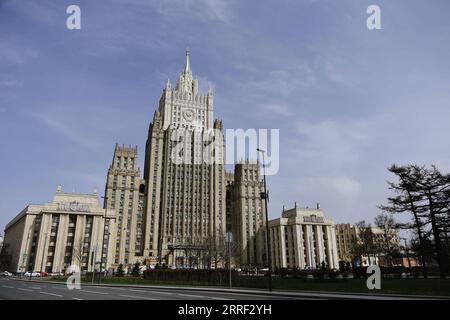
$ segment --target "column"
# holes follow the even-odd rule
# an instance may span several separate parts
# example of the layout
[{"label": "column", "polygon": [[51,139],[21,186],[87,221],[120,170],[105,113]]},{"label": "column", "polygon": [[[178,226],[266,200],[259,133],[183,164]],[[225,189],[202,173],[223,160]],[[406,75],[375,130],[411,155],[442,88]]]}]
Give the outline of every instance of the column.
[{"label": "column", "polygon": [[116,232],[117,232],[116,227],[116,218],[111,218],[108,214],[109,227],[107,231],[108,233],[108,241],[106,251],[107,251],[106,258],[107,260],[105,268],[107,270],[113,265],[115,257],[115,252]]},{"label": "column", "polygon": [[279,237],[280,245],[280,253],[281,263],[280,267],[282,268],[286,268],[287,267],[286,262],[286,250],[285,239],[286,227],[282,225],[281,224]]},{"label": "column", "polygon": [[295,224],[293,227],[293,236],[294,240],[293,244],[293,248],[295,259],[295,267],[303,268],[302,267],[302,257],[303,255],[301,243],[301,233],[300,229],[301,225]]},{"label": "column", "polygon": [[334,268],[335,264],[335,262],[333,258],[333,254],[332,243],[333,243],[331,233],[330,226],[327,225],[326,228],[327,243],[326,247],[327,251],[327,261],[328,265],[330,268]]},{"label": "column", "polygon": [[[103,237],[102,239],[103,231],[103,218],[100,216],[95,216],[93,220],[92,232],[91,239],[91,247],[90,251],[91,251],[95,250],[94,263],[94,268],[97,267],[97,262],[99,263],[101,259],[101,254],[103,242]],[[93,262],[91,260],[90,262],[90,266],[92,266]]]},{"label": "column", "polygon": [[316,254],[316,265],[317,263],[320,269],[321,265],[321,264],[323,260],[323,238],[322,231],[319,225],[315,225],[311,226],[315,229],[315,249],[314,247]]},{"label": "column", "polygon": [[39,233],[38,245],[36,251],[36,258],[35,262],[34,271],[45,271],[45,265],[47,260],[48,246],[48,239],[51,227],[51,214],[44,214],[43,212],[42,217],[41,225]]},{"label": "column", "polygon": [[63,267],[67,237],[69,217],[67,214],[60,214],[58,230],[56,240],[56,245],[53,260],[52,272],[63,272]]},{"label": "column", "polygon": [[86,225],[86,217],[85,215],[77,214],[77,218],[73,246],[72,264],[77,266],[81,269],[79,270],[82,271],[82,258],[84,246],[83,245],[85,225]]},{"label": "column", "polygon": [[311,226],[309,225],[305,225],[305,235],[304,235],[306,251],[306,265],[305,267],[313,268],[313,260],[311,248],[311,229],[310,231]]},{"label": "column", "polygon": [[335,226],[331,226],[330,228],[331,234],[330,240],[328,241],[331,241],[332,254],[333,258],[333,267],[337,269],[338,267],[339,269],[338,258],[336,242],[336,235]]}]

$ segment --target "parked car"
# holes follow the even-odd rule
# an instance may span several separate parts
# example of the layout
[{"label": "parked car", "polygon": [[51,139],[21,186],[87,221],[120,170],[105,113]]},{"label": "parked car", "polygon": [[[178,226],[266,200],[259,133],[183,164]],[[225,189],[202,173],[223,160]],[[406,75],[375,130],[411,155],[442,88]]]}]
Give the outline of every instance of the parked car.
[{"label": "parked car", "polygon": [[29,272],[25,272],[24,276],[27,277],[39,277],[41,276],[40,273],[36,272],[32,272],[28,271]]},{"label": "parked car", "polygon": [[58,272],[54,273],[50,273],[50,276],[64,276],[64,273]]},{"label": "parked car", "polygon": [[3,271],[5,272],[1,272],[0,275],[2,277],[11,277],[12,275],[13,274],[7,271]]},{"label": "parked car", "polygon": [[45,272],[40,272],[40,276],[44,277],[49,276],[49,273]]}]

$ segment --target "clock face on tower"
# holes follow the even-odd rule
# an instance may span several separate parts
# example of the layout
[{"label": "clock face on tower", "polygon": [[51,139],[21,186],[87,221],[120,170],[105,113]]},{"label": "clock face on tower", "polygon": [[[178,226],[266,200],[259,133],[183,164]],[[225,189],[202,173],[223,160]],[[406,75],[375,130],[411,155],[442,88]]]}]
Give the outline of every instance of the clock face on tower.
[{"label": "clock face on tower", "polygon": [[191,109],[184,109],[182,113],[183,117],[186,122],[192,122],[194,119],[194,111]]}]

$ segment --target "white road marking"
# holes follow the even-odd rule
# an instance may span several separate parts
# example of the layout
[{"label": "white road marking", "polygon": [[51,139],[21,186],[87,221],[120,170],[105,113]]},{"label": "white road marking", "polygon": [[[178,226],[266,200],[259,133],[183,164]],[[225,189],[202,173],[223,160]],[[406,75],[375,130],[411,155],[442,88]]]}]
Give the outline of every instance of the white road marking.
[{"label": "white road marking", "polygon": [[40,287],[30,287],[33,289],[40,290],[42,288]]},{"label": "white road marking", "polygon": [[34,291],[30,289],[20,288],[16,288],[19,290],[32,292]]},{"label": "white road marking", "polygon": [[15,287],[10,286],[2,285],[2,287],[13,289]]},{"label": "white road marking", "polygon": [[176,295],[191,297],[198,298],[208,298],[210,297],[196,295],[184,294],[176,293]]},{"label": "white road marking", "polygon": [[142,290],[132,289],[127,290],[130,291],[144,293],[149,293],[160,294],[164,294],[169,295],[173,293],[164,292],[149,290]]},{"label": "white road marking", "polygon": [[154,291],[149,291],[156,294],[161,294],[172,295],[173,293],[166,292]]},{"label": "white road marking", "polygon": [[73,300],[85,300],[81,298],[80,298],[72,297]]},{"label": "white road marking", "polygon": [[125,297],[138,299],[153,300],[158,300],[156,299],[155,299],[147,297],[138,296],[128,295],[120,295],[118,296]]},{"label": "white road marking", "polygon": [[55,296],[60,297],[62,297],[62,295],[51,293],[43,292],[39,292],[39,293],[47,295]]},{"label": "white road marking", "polygon": [[92,291],[81,289],[79,290],[81,291],[91,293],[97,294],[101,294],[108,295],[109,293],[100,292]]}]

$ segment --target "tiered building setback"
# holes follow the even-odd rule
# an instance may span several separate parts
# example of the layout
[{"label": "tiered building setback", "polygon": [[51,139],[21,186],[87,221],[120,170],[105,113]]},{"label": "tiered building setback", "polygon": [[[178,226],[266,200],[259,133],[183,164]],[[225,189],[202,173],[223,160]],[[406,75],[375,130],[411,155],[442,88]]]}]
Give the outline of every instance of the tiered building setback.
[{"label": "tiered building setback", "polygon": [[[185,66],[174,89],[168,80],[160,99],[158,110],[154,113],[153,120],[150,124],[146,146],[144,177],[146,184],[144,256],[152,263],[176,264],[175,256],[183,260],[183,247],[202,244],[222,237],[225,233],[226,225],[224,151],[222,121],[213,119],[213,93],[211,89],[204,95],[199,92],[198,80],[194,78],[190,65],[189,51],[187,51]],[[211,142],[217,143],[211,150]],[[176,253],[177,248],[182,251]]]},{"label": "tiered building setback", "polygon": [[[106,208],[117,211],[117,226],[113,248],[113,262],[112,267],[116,268],[121,264],[127,266],[139,261],[143,253],[144,231],[144,197],[145,183],[141,178],[138,166],[138,153],[137,146],[131,147],[120,146],[116,144],[114,152],[113,159],[108,171],[105,192],[106,196],[105,203]],[[110,235],[109,233],[105,233],[105,242]],[[103,257],[103,263],[105,262],[106,257]]]}]

